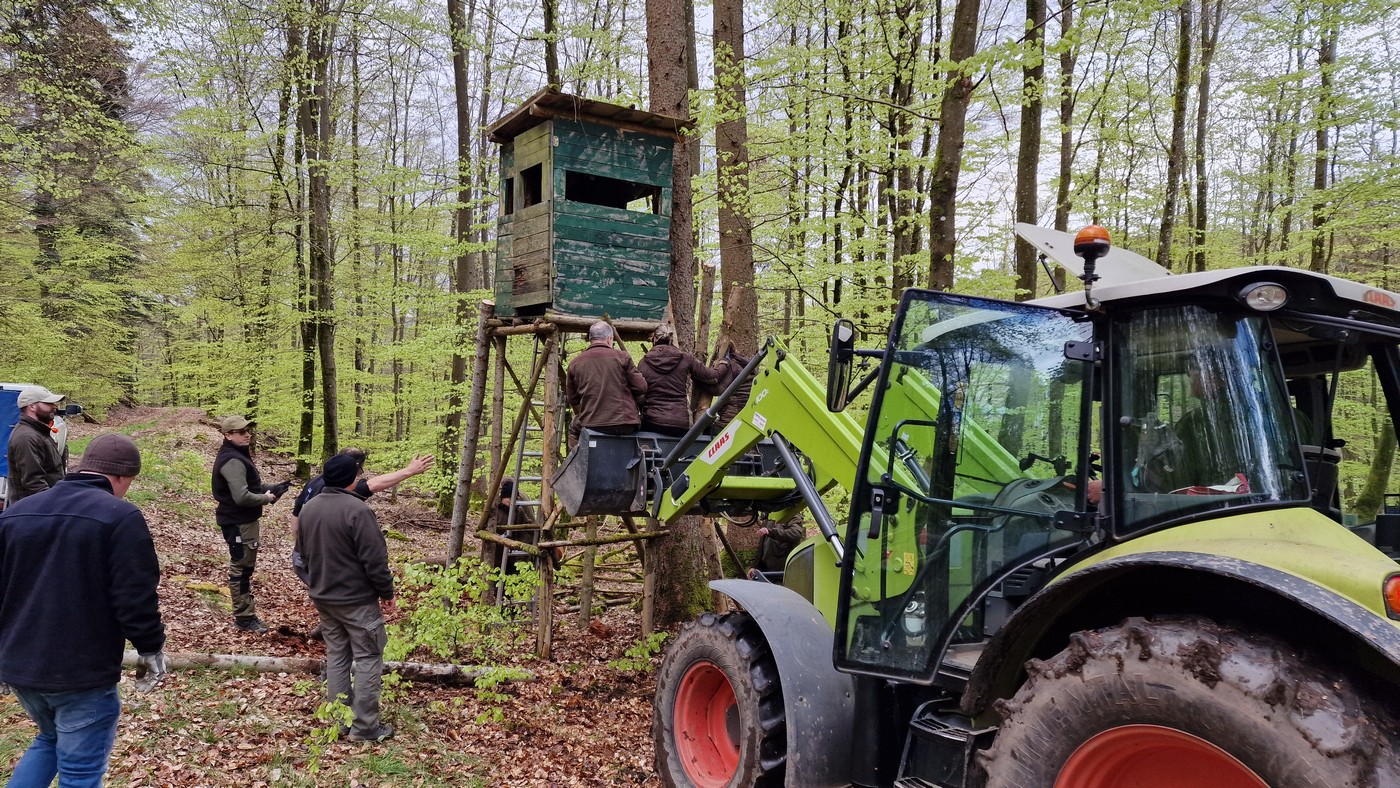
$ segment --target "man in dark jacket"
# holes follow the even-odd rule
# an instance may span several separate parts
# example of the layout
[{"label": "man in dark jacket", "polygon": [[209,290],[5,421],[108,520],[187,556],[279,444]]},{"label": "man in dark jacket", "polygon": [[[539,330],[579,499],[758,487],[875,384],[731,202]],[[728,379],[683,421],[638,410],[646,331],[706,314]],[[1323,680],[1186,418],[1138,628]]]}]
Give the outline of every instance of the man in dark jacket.
[{"label": "man in dark jacket", "polygon": [[647,382],[638,371],[627,353],[612,348],[613,330],[608,323],[600,321],[592,325],[587,333],[591,344],[569,363],[566,384],[566,399],[575,416],[570,431],[575,438],[582,427],[610,434],[622,435],[634,433],[640,425],[640,406],[648,391]]},{"label": "man in dark jacket", "polygon": [[783,571],[787,557],[798,544],[806,537],[805,529],[802,518],[798,516],[784,523],[776,523],[770,522],[758,529],[760,540],[755,568],[762,572],[776,572]]},{"label": "man in dark jacket", "polygon": [[647,385],[647,393],[641,414],[641,429],[677,437],[683,436],[691,426],[688,387],[691,381],[703,386],[712,386],[719,381],[719,370],[707,368],[693,356],[674,345],[674,328],[663,324],[654,331],[652,337],[653,347],[644,356],[638,368]]},{"label": "man in dark jacket", "polygon": [[[399,470],[366,478],[358,478],[351,491],[362,499],[367,499],[376,493],[393,488],[408,478],[422,473],[431,468],[435,460],[432,454],[416,456],[405,466]],[[294,499],[290,523],[294,540],[298,529],[301,511],[307,503],[326,488],[324,476],[317,476],[307,483]],[[357,468],[357,477],[364,472],[367,453],[361,448],[348,447],[338,452],[355,460]],[[306,583],[305,566],[298,552],[294,549],[292,555],[293,572]]]},{"label": "man in dark jacket", "polygon": [[7,448],[7,456],[9,467],[7,505],[54,486],[63,476],[65,460],[53,438],[52,427],[58,404],[65,398],[63,394],[55,394],[41,386],[30,386],[21,391],[16,401],[22,417],[12,432]]},{"label": "man in dark jacket", "polygon": [[255,569],[260,542],[260,518],[264,507],[277,501],[290,484],[285,482],[265,488],[249,451],[254,422],[237,415],[222,418],[218,425],[224,441],[215,459],[212,474],[212,492],[216,502],[215,519],[220,528],[230,554],[229,583],[235,626],[241,630],[263,634],[269,628],[256,616],[255,601],[251,589],[251,578]]},{"label": "man in dark jacket", "polygon": [[123,499],[142,464],[139,452],[129,437],[106,433],[91,440],[75,473],[66,476],[45,493],[26,498],[0,514],[0,681],[7,683],[38,728],[36,738],[15,767],[10,786],[48,786],[56,774],[62,786],[99,786],[106,769],[121,709],[117,689],[125,641],[132,641],[140,655],[140,665],[156,677],[164,673],[164,634],[157,594],[159,568],[152,537],[140,509]]},{"label": "man in dark jacket", "polygon": [[[737,354],[731,344],[724,357],[712,367],[717,373],[718,379],[714,385],[709,388],[709,393],[717,397],[736,379],[750,360]],[[721,429],[732,421],[747,403],[752,385],[751,379],[741,384],[719,414],[713,426],[716,430]]]},{"label": "man in dark jacket", "polygon": [[351,456],[335,455],[323,467],[326,488],[302,509],[296,545],[306,564],[309,594],[320,616],[327,653],[326,667],[327,701],[343,701],[354,711],[354,722],[347,736],[353,741],[381,741],[394,735],[392,726],[380,723],[380,700],[383,651],[386,641],[384,614],[392,610],[394,587],[388,562],[386,542],[371,508],[350,489],[356,484],[357,464]]}]

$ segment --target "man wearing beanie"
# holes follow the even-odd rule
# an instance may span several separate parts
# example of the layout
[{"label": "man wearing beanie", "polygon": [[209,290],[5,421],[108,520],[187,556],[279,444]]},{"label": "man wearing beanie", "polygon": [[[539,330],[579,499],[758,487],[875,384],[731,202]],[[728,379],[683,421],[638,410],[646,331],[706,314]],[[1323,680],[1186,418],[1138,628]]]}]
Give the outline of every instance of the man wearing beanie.
[{"label": "man wearing beanie", "polygon": [[255,601],[251,589],[251,580],[256,564],[260,541],[260,518],[264,507],[277,501],[289,486],[287,482],[264,488],[257,469],[252,460],[249,447],[255,423],[235,414],[219,420],[219,428],[224,440],[214,462],[212,473],[212,493],[217,503],[215,517],[230,553],[229,576],[230,595],[236,627],[241,630],[262,634],[269,628],[256,616]]},{"label": "man wearing beanie", "polygon": [[41,386],[27,386],[21,392],[15,401],[22,417],[11,433],[7,448],[8,474],[7,504],[12,504],[26,497],[49,489],[55,485],[63,475],[65,459],[54,440],[52,426],[57,410],[57,404],[64,399],[64,395],[56,394]]},{"label": "man wearing beanie", "polygon": [[156,678],[164,673],[164,634],[157,593],[159,567],[149,528],[139,508],[123,499],[142,465],[139,450],[128,436],[104,433],[90,442],[75,472],[64,477],[45,494],[25,498],[0,514],[0,681],[8,683],[39,731],[13,771],[10,786],[48,786],[57,775],[62,786],[99,786],[106,770],[120,711],[117,689],[125,641],[132,641],[139,653],[141,666]]},{"label": "man wearing beanie", "polygon": [[347,736],[353,741],[381,741],[394,735],[393,727],[380,722],[380,699],[383,652],[386,641],[384,613],[392,609],[394,589],[388,562],[386,542],[370,507],[353,492],[359,465],[350,455],[335,455],[323,467],[325,489],[302,508],[296,546],[305,563],[309,594],[320,616],[327,653],[326,664],[327,700],[344,702],[354,711],[354,722]]}]

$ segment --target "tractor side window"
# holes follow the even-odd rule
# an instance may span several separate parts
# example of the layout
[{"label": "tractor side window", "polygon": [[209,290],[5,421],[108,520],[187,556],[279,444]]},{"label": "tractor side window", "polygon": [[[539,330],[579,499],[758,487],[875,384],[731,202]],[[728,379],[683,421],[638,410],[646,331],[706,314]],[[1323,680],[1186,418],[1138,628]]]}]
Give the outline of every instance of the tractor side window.
[{"label": "tractor side window", "polygon": [[989,616],[986,596],[995,579],[1081,537],[1054,527],[1055,513],[1076,508],[1084,392],[1082,362],[1065,359],[1065,343],[1089,341],[1092,328],[1052,309],[926,292],[907,301],[870,422],[870,461],[856,498],[847,555],[855,557],[849,603],[849,638],[842,647],[845,664],[864,671],[898,675],[927,675],[941,634],[952,633],[953,643],[981,641],[999,622],[1003,609]]},{"label": "tractor side window", "polygon": [[1129,531],[1174,517],[1233,507],[1308,499],[1307,486],[1299,444],[1299,424],[1264,319],[1258,315],[1225,315],[1192,305],[1148,310],[1120,324],[1114,346],[1115,367],[1120,371],[1118,391],[1120,477],[1116,485],[1120,503],[1120,528]]}]

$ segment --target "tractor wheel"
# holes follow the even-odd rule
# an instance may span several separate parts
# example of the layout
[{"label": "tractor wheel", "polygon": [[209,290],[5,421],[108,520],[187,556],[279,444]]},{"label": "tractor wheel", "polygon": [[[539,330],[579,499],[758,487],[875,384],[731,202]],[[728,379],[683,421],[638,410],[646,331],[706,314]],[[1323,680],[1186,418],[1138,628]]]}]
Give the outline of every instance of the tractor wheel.
[{"label": "tractor wheel", "polygon": [[673,788],[730,788],[783,785],[786,756],[786,725],[778,671],[761,630],[749,616],[740,612],[723,615],[707,613],[686,624],[663,658],[658,674],[653,720],[656,769],[664,784]]},{"label": "tractor wheel", "polygon": [[1110,786],[1193,788],[1293,786],[1326,787],[1400,785],[1400,742],[1384,705],[1359,693],[1356,686],[1278,639],[1228,628],[1201,618],[1147,620],[1133,617],[1114,627],[1072,635],[1070,645],[1051,660],[1028,663],[1029,678],[1012,700],[998,701],[997,710],[1004,721],[991,748],[978,756],[989,788],[1099,788]]}]

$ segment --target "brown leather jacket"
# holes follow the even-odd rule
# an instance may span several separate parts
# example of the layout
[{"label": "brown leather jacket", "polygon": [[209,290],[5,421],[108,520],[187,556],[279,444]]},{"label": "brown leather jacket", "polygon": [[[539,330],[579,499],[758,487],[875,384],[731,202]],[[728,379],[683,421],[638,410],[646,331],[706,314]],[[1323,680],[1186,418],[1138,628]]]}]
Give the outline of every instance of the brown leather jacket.
[{"label": "brown leather jacket", "polygon": [[565,390],[567,402],[583,427],[640,426],[640,405],[648,391],[647,382],[638,371],[629,355],[606,344],[594,343],[577,355],[568,366]]},{"label": "brown leather jacket", "polygon": [[719,371],[706,367],[692,355],[670,344],[661,344],[653,347],[642,359],[639,369],[648,386],[646,399],[642,409],[643,424],[648,428],[652,425],[683,430],[690,427],[690,413],[687,388],[690,381],[707,386],[715,384],[719,378]]}]

